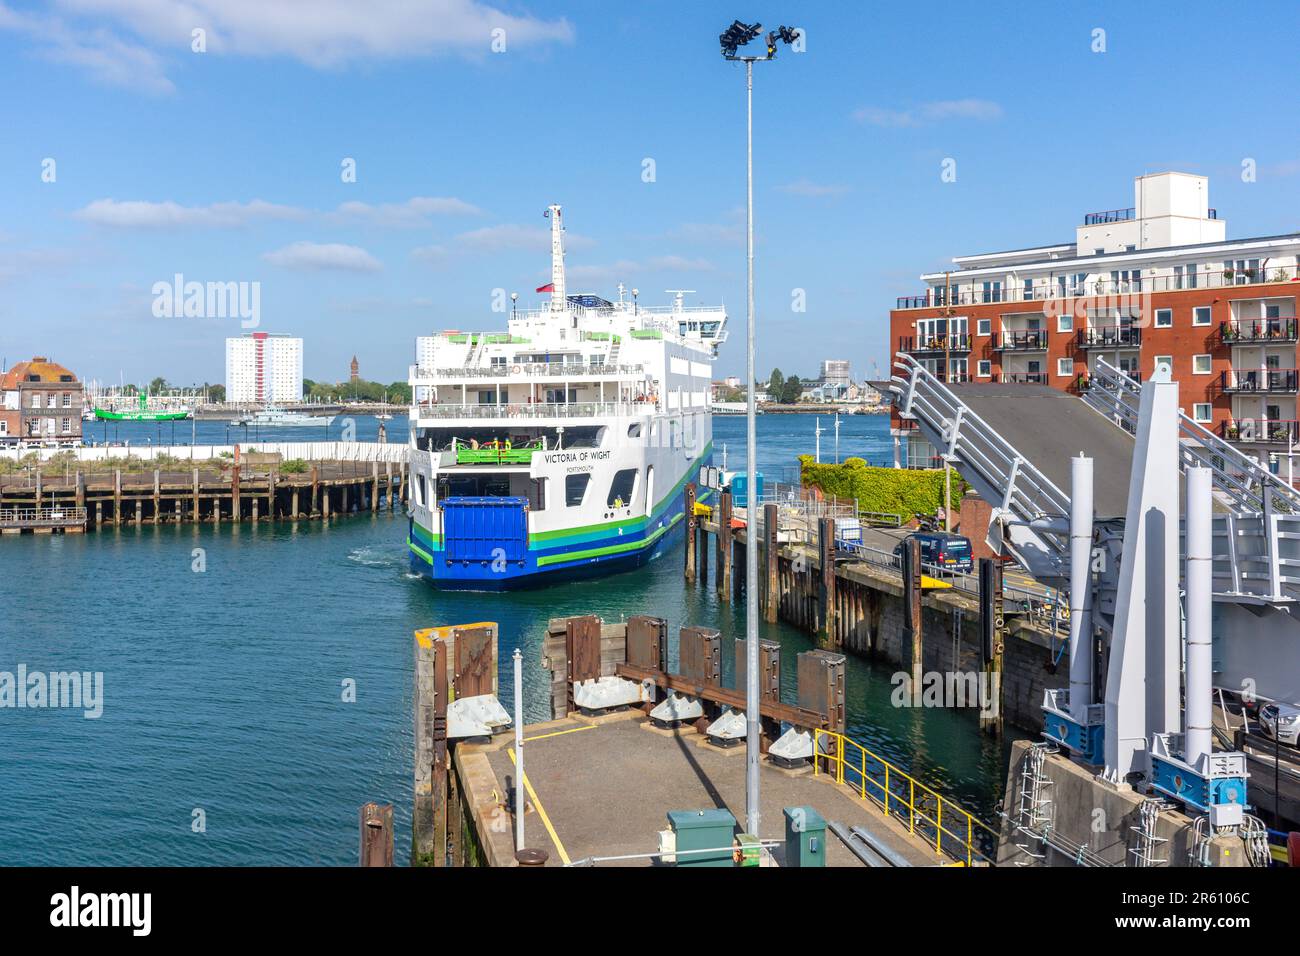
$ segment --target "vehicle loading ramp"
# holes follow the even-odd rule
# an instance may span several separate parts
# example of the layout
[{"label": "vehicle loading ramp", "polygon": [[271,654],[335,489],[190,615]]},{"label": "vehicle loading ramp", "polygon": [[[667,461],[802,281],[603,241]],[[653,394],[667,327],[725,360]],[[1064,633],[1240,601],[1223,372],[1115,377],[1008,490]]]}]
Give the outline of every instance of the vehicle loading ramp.
[{"label": "vehicle loading ramp", "polygon": [[950,391],[1058,488],[1068,493],[1070,486],[1070,459],[1081,453],[1094,459],[1094,503],[1097,519],[1125,518],[1134,448],[1134,437],[1075,396],[1046,385],[968,383],[949,385]]}]

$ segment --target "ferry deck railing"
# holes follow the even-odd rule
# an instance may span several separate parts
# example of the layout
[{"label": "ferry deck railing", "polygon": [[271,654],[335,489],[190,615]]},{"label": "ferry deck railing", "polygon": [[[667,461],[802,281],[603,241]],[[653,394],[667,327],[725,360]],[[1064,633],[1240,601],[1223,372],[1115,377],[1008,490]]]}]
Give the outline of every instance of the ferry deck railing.
[{"label": "ferry deck railing", "polygon": [[841,733],[815,728],[813,732],[814,774],[830,773],[838,784],[849,786],[864,800],[871,800],[888,816],[893,816],[905,823],[910,833],[932,843],[936,851],[968,866],[978,863],[995,865],[998,833],[955,802],[943,796],[894,764]]},{"label": "ferry deck railing", "polygon": [[617,403],[577,403],[444,404],[422,403],[413,407],[418,418],[469,419],[521,419],[586,418],[608,416],[639,416],[655,414],[659,404],[647,402]]}]

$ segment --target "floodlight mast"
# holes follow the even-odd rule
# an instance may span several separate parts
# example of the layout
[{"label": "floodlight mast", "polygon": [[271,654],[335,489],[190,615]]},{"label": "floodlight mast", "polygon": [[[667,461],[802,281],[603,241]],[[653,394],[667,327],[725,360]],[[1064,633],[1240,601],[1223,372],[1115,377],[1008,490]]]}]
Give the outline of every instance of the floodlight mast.
[{"label": "floodlight mast", "polygon": [[727,60],[744,62],[746,67],[747,117],[747,374],[746,509],[747,545],[745,549],[746,641],[746,832],[758,836],[761,818],[759,775],[761,720],[760,709],[759,674],[757,542],[755,538],[758,508],[756,454],[755,345],[752,116],[753,63],[775,59],[778,39],[788,44],[798,38],[800,32],[783,26],[766,37],[766,56],[741,56],[738,49],[761,34],[761,23],[746,24],[736,19],[719,37],[722,55]]}]

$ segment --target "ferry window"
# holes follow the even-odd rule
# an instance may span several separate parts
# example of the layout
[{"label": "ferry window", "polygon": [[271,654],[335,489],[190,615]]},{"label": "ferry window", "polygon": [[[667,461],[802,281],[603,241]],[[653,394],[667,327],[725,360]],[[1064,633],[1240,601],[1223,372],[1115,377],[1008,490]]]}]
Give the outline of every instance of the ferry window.
[{"label": "ferry window", "polygon": [[1193,315],[1192,324],[1195,326],[1207,326],[1211,324],[1211,307],[1207,306],[1198,306],[1193,309]]},{"label": "ferry window", "polygon": [[641,437],[641,431],[642,427],[641,423],[634,423],[628,427],[628,437],[633,439]]},{"label": "ferry window", "polygon": [[495,390],[478,390],[478,404],[496,404],[496,394]]},{"label": "ferry window", "polygon": [[571,507],[582,505],[591,475],[587,473],[567,475],[565,481],[566,506]]},{"label": "ferry window", "polygon": [[505,367],[507,364],[507,356],[490,356],[490,365],[495,368],[500,367]]},{"label": "ferry window", "polygon": [[616,508],[630,506],[637,476],[637,469],[621,469],[614,476],[607,500],[607,506]]}]

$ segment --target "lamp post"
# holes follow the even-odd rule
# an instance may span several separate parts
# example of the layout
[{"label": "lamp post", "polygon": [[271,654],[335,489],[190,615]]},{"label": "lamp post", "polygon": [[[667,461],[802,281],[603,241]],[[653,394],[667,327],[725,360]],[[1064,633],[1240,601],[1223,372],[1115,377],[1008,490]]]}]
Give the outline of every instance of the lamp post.
[{"label": "lamp post", "polygon": [[756,524],[752,519],[757,513],[756,434],[755,357],[752,122],[753,63],[775,59],[777,38],[789,45],[798,37],[798,32],[783,26],[767,35],[765,56],[738,56],[738,48],[757,37],[761,31],[761,24],[745,24],[736,19],[719,37],[722,55],[727,60],[745,63],[746,73],[747,125],[747,333],[746,381],[751,383],[747,389],[746,527],[748,544],[745,550],[746,638],[747,679],[745,712],[747,721],[746,830],[757,837],[760,825],[759,772],[761,723],[760,719],[758,621],[757,594],[758,590]]}]

